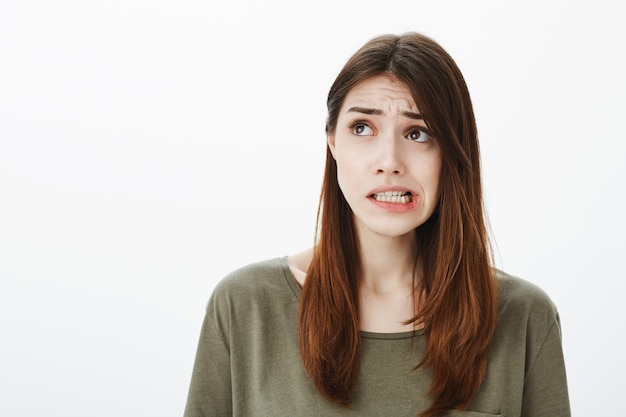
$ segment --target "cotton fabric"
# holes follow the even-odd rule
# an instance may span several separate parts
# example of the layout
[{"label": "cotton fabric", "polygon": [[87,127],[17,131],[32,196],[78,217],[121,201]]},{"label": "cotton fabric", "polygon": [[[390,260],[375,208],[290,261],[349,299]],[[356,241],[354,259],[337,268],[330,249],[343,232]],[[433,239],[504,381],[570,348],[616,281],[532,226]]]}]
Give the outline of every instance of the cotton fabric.
[{"label": "cotton fabric", "polygon": [[[216,286],[208,303],[198,345],[184,417],[319,416],[329,417],[340,416],[416,416],[428,407],[430,400],[425,395],[432,379],[427,367],[412,370],[425,354],[426,336],[419,331],[392,334],[361,332],[360,369],[350,408],[343,408],[325,399],[317,390],[303,368],[298,345],[298,308],[301,288],[289,270],[286,256],[249,265],[231,273]],[[570,412],[559,317],[556,307],[543,290],[528,282],[497,270],[499,290],[498,324],[490,349],[487,375],[467,411],[452,411],[448,416],[465,417],[496,416],[517,417],[570,417]]]}]

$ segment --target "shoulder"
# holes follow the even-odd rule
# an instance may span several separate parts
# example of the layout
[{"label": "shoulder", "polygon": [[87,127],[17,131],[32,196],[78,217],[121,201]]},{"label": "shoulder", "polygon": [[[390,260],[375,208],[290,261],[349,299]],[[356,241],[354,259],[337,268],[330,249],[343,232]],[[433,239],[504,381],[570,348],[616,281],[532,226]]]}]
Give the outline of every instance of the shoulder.
[{"label": "shoulder", "polygon": [[249,264],[241,267],[231,272],[219,281],[213,291],[212,298],[227,298],[256,297],[268,292],[272,293],[278,290],[283,290],[290,287],[288,272],[286,266],[286,260],[283,256]]},{"label": "shoulder", "polygon": [[496,270],[496,274],[498,283],[499,301],[500,309],[531,310],[542,310],[556,312],[556,307],[547,293],[537,285],[526,280],[515,276],[510,275],[500,270]]},{"label": "shoulder", "polygon": [[289,271],[285,256],[262,261],[243,266],[226,275],[215,287],[209,299],[206,309],[207,322],[211,323],[226,345],[230,347],[233,340],[249,340],[256,337],[264,338],[264,334],[269,334],[269,328],[289,328],[289,320],[297,316],[299,300],[297,291],[298,285]]},{"label": "shoulder", "polygon": [[559,325],[559,314],[556,306],[547,293],[537,285],[518,277],[510,275],[497,269],[499,301],[499,327],[514,327],[544,334],[548,332],[554,325]]},{"label": "shoulder", "polygon": [[249,264],[234,270],[219,281],[211,294],[207,307],[207,313],[216,316],[233,316],[244,317],[260,310],[265,310],[298,302],[298,286],[289,271],[287,264],[286,257],[278,257]]},{"label": "shoulder", "polygon": [[[503,415],[515,414],[519,415],[520,409],[525,409],[528,415],[549,415],[549,411],[539,412],[542,408],[546,410],[556,410],[563,406],[563,401],[567,401],[565,380],[562,349],[559,317],[556,306],[546,292],[536,284],[497,270],[499,300],[498,323],[490,347],[487,374],[474,403],[479,408],[484,406],[491,407],[494,403],[494,395],[501,396],[501,411]],[[555,411],[555,415],[566,415],[560,411]]]}]

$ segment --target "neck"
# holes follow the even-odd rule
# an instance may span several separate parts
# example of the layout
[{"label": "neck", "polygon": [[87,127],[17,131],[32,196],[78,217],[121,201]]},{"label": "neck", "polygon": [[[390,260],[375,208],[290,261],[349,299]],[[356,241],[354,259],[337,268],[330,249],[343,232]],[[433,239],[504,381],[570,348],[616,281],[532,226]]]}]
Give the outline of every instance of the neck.
[{"label": "neck", "polygon": [[359,235],[361,266],[361,288],[378,293],[387,293],[408,288],[412,289],[415,284],[414,279],[416,264],[416,245],[414,233],[409,233],[403,236],[393,237],[381,236],[368,231],[359,230]]}]

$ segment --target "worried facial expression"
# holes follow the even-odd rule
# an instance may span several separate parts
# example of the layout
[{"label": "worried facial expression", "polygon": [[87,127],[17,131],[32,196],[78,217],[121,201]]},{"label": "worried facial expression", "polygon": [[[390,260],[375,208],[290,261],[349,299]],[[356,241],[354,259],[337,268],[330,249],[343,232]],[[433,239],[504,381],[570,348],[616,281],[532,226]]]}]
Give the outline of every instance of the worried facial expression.
[{"label": "worried facial expression", "polygon": [[442,162],[441,151],[435,139],[430,136],[428,128],[419,111],[409,90],[394,78],[384,75],[368,79],[356,85],[347,95],[340,111],[335,131],[328,136],[328,144],[337,165],[338,182],[343,194],[354,214],[357,228],[361,236],[365,232],[392,237],[405,235],[427,221],[437,207],[439,196],[439,186]]}]

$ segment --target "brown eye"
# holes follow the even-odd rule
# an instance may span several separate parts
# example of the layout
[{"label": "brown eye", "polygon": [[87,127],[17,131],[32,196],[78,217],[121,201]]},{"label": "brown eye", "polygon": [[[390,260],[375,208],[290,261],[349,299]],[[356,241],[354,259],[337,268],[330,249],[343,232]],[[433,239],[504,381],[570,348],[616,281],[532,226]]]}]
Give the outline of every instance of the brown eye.
[{"label": "brown eye", "polygon": [[355,135],[364,136],[368,136],[373,134],[373,130],[366,124],[361,122],[356,122],[358,123],[355,123],[351,126],[352,130]]},{"label": "brown eye", "polygon": [[416,142],[428,142],[430,139],[430,135],[428,134],[424,131],[420,129],[414,129],[410,131],[409,132],[406,137],[409,140]]}]

